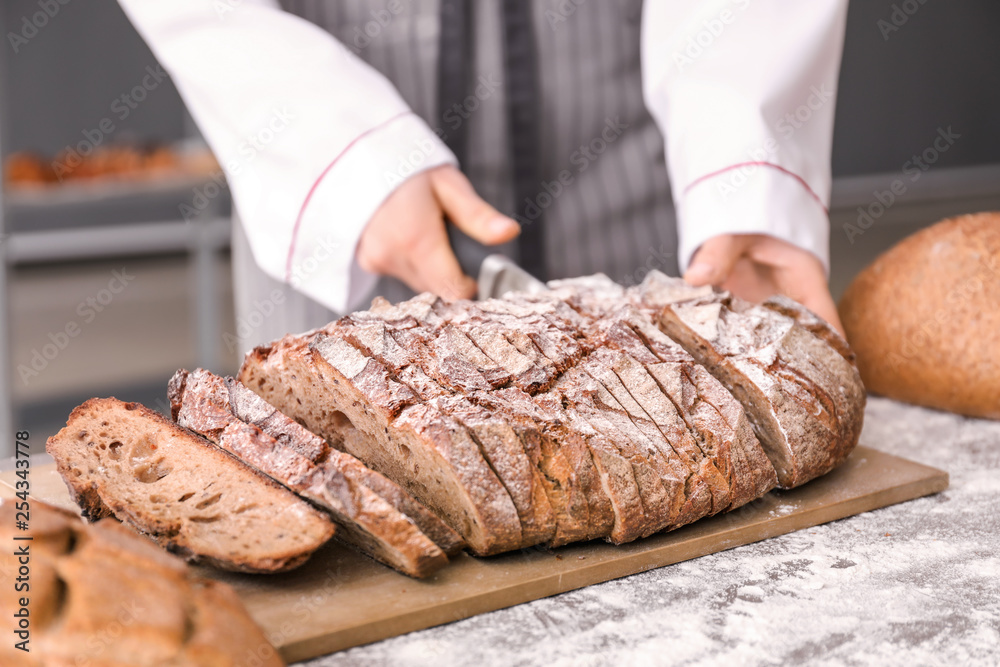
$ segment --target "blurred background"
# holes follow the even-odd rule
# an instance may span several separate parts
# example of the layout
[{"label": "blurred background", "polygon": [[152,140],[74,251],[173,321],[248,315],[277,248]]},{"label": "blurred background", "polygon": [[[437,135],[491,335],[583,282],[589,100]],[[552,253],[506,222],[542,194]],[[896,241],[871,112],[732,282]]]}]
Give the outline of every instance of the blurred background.
[{"label": "blurred background", "polygon": [[[39,452],[73,407],[89,397],[111,395],[165,409],[165,382],[178,367],[204,366],[221,373],[234,373],[239,366],[228,251],[230,199],[224,180],[173,86],[113,0],[4,0],[0,16],[6,43],[0,49],[0,152],[4,166],[0,246],[0,451],[9,456],[14,430],[29,430],[33,450]],[[857,272],[899,239],[948,215],[1000,208],[1000,39],[1000,4],[993,0],[907,1],[869,0],[851,3],[837,109],[831,222],[832,290],[837,298]]]}]

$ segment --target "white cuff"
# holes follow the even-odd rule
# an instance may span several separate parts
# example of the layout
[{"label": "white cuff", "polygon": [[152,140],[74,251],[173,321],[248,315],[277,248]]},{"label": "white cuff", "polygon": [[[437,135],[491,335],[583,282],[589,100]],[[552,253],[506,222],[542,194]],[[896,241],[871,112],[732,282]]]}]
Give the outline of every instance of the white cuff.
[{"label": "white cuff", "polygon": [[777,165],[750,162],[732,166],[697,179],[679,195],[677,209],[680,270],[685,271],[695,251],[708,239],[723,234],[768,234],[809,251],[820,259],[828,274],[829,270],[829,219],[824,203],[829,193],[817,194],[798,176]]},{"label": "white cuff", "polygon": [[422,120],[410,112],[391,118],[355,139],[321,174],[307,196],[293,232],[282,279],[311,298],[337,312],[348,312],[358,306],[375,285],[379,276],[361,271],[355,260],[356,246],[365,226],[387,197],[406,179],[424,170],[446,164],[458,164],[454,155]]}]

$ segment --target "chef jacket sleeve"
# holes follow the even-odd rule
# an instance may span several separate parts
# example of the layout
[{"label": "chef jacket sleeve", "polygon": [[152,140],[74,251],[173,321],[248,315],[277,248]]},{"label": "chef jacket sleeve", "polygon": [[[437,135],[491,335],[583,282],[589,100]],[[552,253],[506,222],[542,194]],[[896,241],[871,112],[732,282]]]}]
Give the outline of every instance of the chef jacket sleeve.
[{"label": "chef jacket sleeve", "polygon": [[173,80],[223,168],[256,262],[264,271],[336,311],[345,312],[356,307],[378,278],[358,268],[354,251],[365,225],[388,195],[412,173],[457,161],[437,135],[411,111],[391,84],[326,31],[279,8],[274,0],[242,0],[238,3],[215,0],[119,0],[124,10]]},{"label": "chef jacket sleeve", "polygon": [[682,271],[703,241],[720,234],[768,233],[814,253],[829,268],[829,222],[827,213],[831,184],[831,152],[837,81],[847,12],[847,0],[732,0],[659,0],[644,3],[642,49],[644,99],[665,136],[668,168],[678,215],[679,253]]}]

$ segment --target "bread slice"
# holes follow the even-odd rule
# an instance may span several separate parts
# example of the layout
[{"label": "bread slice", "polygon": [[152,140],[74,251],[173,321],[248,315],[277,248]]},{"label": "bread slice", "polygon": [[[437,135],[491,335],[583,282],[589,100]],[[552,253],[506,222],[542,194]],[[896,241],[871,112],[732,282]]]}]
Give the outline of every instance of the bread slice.
[{"label": "bread slice", "polygon": [[[530,459],[535,463],[534,488],[543,488],[556,519],[556,531],[551,544],[608,536],[615,524],[615,511],[586,439],[573,430],[559,430],[558,411],[551,403],[543,404],[550,388],[560,375],[579,361],[586,349],[578,339],[581,333],[575,325],[578,317],[569,307],[558,301],[527,303],[495,299],[479,302],[432,303],[433,316],[426,319],[426,324],[436,323],[438,331],[447,333],[450,339],[439,342],[434,353],[443,368],[446,361],[468,373],[483,367],[499,367],[493,374],[506,382],[501,389],[491,376],[487,379],[493,391],[478,390],[468,394],[472,400],[489,408],[500,419],[512,422]],[[443,369],[432,369],[431,373],[444,374]]]},{"label": "bread slice", "polygon": [[[316,464],[288,445],[280,442],[255,426],[255,438],[231,437],[243,431],[247,424],[234,415],[232,394],[226,380],[200,368],[192,373],[180,369],[170,381],[170,401],[177,423],[204,436],[252,467],[328,511],[339,527],[337,537],[372,557],[408,575],[419,578],[429,576],[447,563],[446,555],[412,520],[366,486],[345,474],[338,460],[354,458],[339,451]],[[278,420],[271,414],[267,423],[273,426]],[[243,388],[234,381],[233,388]]]},{"label": "bread slice", "polygon": [[512,377],[506,369],[487,357],[460,328],[447,326],[440,332],[420,323],[403,329],[395,328],[392,323],[373,317],[359,318],[347,317],[326,330],[356,347],[360,352],[382,364],[395,380],[408,387],[419,399],[453,418],[463,425],[479,447],[483,457],[507,491],[517,511],[521,525],[522,548],[549,541],[556,530],[553,511],[543,489],[542,475],[529,458],[521,441],[508,425],[468,400],[469,391],[459,388],[480,387],[483,391],[499,378],[509,381]]},{"label": "bread slice", "polygon": [[[609,335],[615,345],[628,352],[634,358],[642,360],[645,368],[676,408],[678,415],[682,418],[704,454],[727,482],[729,489],[729,505],[722,510],[734,509],[762,496],[777,485],[776,473],[753,429],[742,406],[730,392],[702,366],[647,318],[632,312],[617,321]],[[641,346],[645,347],[652,356],[643,356]]]},{"label": "bread slice", "polygon": [[508,492],[517,510],[522,532],[521,548],[551,542],[556,533],[557,523],[556,514],[548,497],[540,468],[540,456],[536,459],[529,457],[523,440],[510,422],[510,417],[503,412],[491,411],[463,396],[449,396],[432,399],[431,404],[442,412],[458,420],[470,433]]},{"label": "bread slice", "polygon": [[658,447],[634,426],[619,404],[601,384],[580,368],[575,368],[566,372],[552,389],[574,421],[580,420],[618,448],[619,452],[632,466],[633,474],[644,508],[643,523],[640,536],[644,537],[660,531],[674,524],[684,502],[683,480],[678,478],[664,460]]},{"label": "bread slice", "polygon": [[[435,514],[399,485],[393,482],[385,476],[370,469],[356,458],[346,453],[331,449],[329,457],[346,477],[365,486],[391,505],[394,509],[407,517],[448,556],[455,556],[465,548],[465,543],[459,534],[445,523]],[[345,436],[354,437],[361,433],[354,428]],[[353,449],[361,449],[356,444]]]},{"label": "bread slice", "polygon": [[268,403],[234,378],[226,377],[225,381],[230,397],[229,406],[235,416],[243,421],[254,425],[283,445],[289,447],[316,464],[335,469],[354,484],[365,486],[407,517],[447,555],[455,555],[466,546],[461,536],[401,487],[382,475],[370,469],[356,458],[344,452],[331,448],[325,440],[308,430]]},{"label": "bread slice", "polygon": [[572,438],[581,438],[589,451],[603,491],[609,500],[612,513],[610,530],[605,537],[610,543],[621,544],[634,540],[642,535],[647,524],[646,513],[635,471],[632,464],[618,446],[597,430],[576,412],[562,406],[558,396],[547,394],[536,399],[542,409],[555,416],[554,420],[546,423],[545,430],[555,442],[562,442]]},{"label": "bread slice", "polygon": [[552,416],[526,393],[514,386],[493,392],[478,392],[472,395],[472,399],[506,420],[516,432],[537,469],[542,475],[542,486],[553,511],[556,525],[550,544],[556,546],[571,542],[607,536],[613,524],[609,502],[605,496],[602,503],[607,504],[607,520],[602,520],[596,506],[603,495],[585,444],[571,433],[556,431]]},{"label": "bread slice", "polygon": [[[84,516],[92,521],[112,514],[172,551],[194,561],[203,561],[224,569],[248,572],[272,572],[292,569],[304,563],[314,551],[331,538],[335,529],[327,517],[296,495],[248,467],[198,435],[180,427],[142,405],[107,398],[89,400],[72,412],[65,428],[48,440],[46,447]],[[255,437],[249,425],[231,433],[234,439]]]},{"label": "bread slice", "polygon": [[794,320],[799,325],[829,345],[849,362],[856,366],[856,356],[855,352],[841,334],[826,321],[799,303],[783,295],[775,295],[760,303],[762,307],[775,311]]},{"label": "bread slice", "polygon": [[461,424],[429,405],[421,404],[412,390],[391,378],[385,367],[341,339],[320,333],[307,336],[289,336],[273,344],[249,352],[238,376],[245,385],[286,414],[335,445],[351,447],[346,451],[403,487],[460,533],[472,551],[483,556],[520,547],[522,537],[519,517],[510,496],[482,456],[479,447]]},{"label": "bread slice", "polygon": [[825,473],[841,463],[858,443],[866,395],[857,370],[839,349],[778,310],[748,303],[727,293],[691,287],[681,281],[652,271],[637,291],[646,307],[657,310],[659,326],[730,390],[743,405],[784,489],[795,487]]},{"label": "bread slice", "polygon": [[[29,654],[14,648],[14,640],[0,644],[0,664],[33,666],[90,664],[106,667],[144,667],[245,664],[251,650],[255,665],[274,667],[284,664],[228,585],[196,578],[183,562],[110,517],[87,526],[76,516],[38,501],[32,501],[30,529],[16,536],[33,538],[29,543],[31,560],[30,603],[31,632]],[[15,505],[6,501],[0,508],[0,538],[10,545],[14,536]],[[20,566],[11,548],[0,555],[0,578],[13,581]],[[10,619],[17,608],[19,595],[12,586],[0,596],[0,612]]]},{"label": "bread slice", "polygon": [[[578,357],[576,342],[532,311],[494,300],[482,303],[426,301],[427,309],[411,307],[417,299],[400,306],[346,317],[326,329],[384,364],[396,380],[408,386],[420,399],[461,422],[481,447],[484,457],[504,485],[518,511],[522,532],[522,547],[548,541],[554,545],[608,535],[615,521],[588,447],[569,432],[556,444],[530,421],[539,410],[528,393],[544,391],[568,361],[556,351],[563,342]],[[541,351],[550,349],[555,361]],[[515,319],[517,327],[507,329]],[[398,316],[405,309],[407,317]]]},{"label": "bread slice", "polygon": [[[693,440],[666,430],[663,435],[687,444],[700,473],[713,489],[713,513],[733,509],[761,496],[778,484],[776,474],[753,430],[742,407],[732,394],[678,345],[655,326],[650,319],[631,306],[625,306],[601,325],[603,343],[628,355],[621,361],[641,388],[643,407],[652,415],[661,411],[675,430],[682,422]],[[648,379],[653,380],[669,403],[664,403],[649,384]]]},{"label": "bread slice", "polygon": [[[453,305],[461,313],[449,319],[447,324],[464,334],[486,356],[511,376],[506,388],[493,391],[493,403],[490,407],[500,419],[512,419],[515,415],[550,424],[553,416],[544,414],[537,402],[531,403],[530,396],[544,396],[559,375],[559,369],[565,366],[566,358],[549,359],[541,350],[555,348],[560,341],[572,338],[549,323],[535,323],[526,318],[518,318],[517,326],[508,330],[512,316],[501,300],[485,304]],[[545,489],[560,524],[553,545],[579,539],[607,537],[614,524],[613,510],[586,442],[573,432],[563,432],[561,439],[552,439],[550,430],[542,432],[538,441],[543,453],[536,469],[537,485]],[[535,437],[522,428],[521,436],[527,448]],[[475,392],[473,400],[480,400],[485,392]],[[510,334],[518,331],[524,335],[520,337]],[[475,365],[475,358],[468,358]]]},{"label": "bread slice", "polygon": [[[675,446],[632,395],[631,391],[611,368],[621,358],[620,352],[614,359],[603,359],[598,355],[592,355],[581,368],[599,384],[598,398],[603,407],[618,417],[618,426],[629,436],[646,446],[664,478],[675,489],[676,497],[672,504],[675,511],[671,513],[669,522],[659,529],[675,528],[707,515],[711,512],[712,494],[708,484],[693,468],[688,454],[682,450],[679,441]],[[663,418],[664,425],[674,429],[677,424],[666,424],[669,418]]]},{"label": "bread slice", "polygon": [[682,520],[686,523],[721,510],[728,504],[729,488],[710,459],[706,459],[672,402],[663,394],[655,380],[639,362],[620,350],[604,347],[592,354],[586,367],[593,377],[600,380],[618,401],[633,422],[650,437],[666,444],[664,455],[685,474],[685,493],[692,509]]}]

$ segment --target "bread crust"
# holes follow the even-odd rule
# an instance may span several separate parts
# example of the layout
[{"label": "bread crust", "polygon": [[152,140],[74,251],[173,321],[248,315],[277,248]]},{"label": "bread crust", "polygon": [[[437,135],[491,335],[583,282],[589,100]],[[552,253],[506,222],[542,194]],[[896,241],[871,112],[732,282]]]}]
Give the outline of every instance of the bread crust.
[{"label": "bread crust", "polygon": [[649,308],[658,310],[658,325],[722,383],[741,401],[784,489],[799,486],[827,472],[843,462],[858,442],[864,415],[865,391],[856,367],[822,332],[818,335],[797,322],[803,317],[792,318],[775,308],[751,304],[724,292],[708,292],[688,286],[682,281],[651,273],[638,291],[638,296]]},{"label": "bread crust", "polygon": [[913,234],[891,248],[855,277],[840,301],[839,312],[851,344],[857,352],[857,364],[866,386],[874,393],[914,404],[975,417],[1000,419],[1000,277],[1000,212],[986,212],[947,219]]},{"label": "bread crust", "polygon": [[[347,452],[403,487],[460,533],[474,553],[486,555],[519,547],[522,535],[515,507],[501,483],[483,459],[478,447],[461,425],[428,405],[416,404],[414,392],[390,378],[384,366],[324,334],[290,337],[248,353],[238,378],[253,391],[336,446],[356,445],[363,448]],[[334,361],[340,369],[325,359],[341,350],[351,358]],[[366,436],[355,440],[342,438],[344,430],[356,431]],[[420,458],[417,472],[408,462],[413,456]],[[439,470],[442,476],[430,475]],[[381,441],[386,447],[374,446]]]},{"label": "bread crust", "polygon": [[[628,291],[602,276],[556,282],[550,294],[518,295],[478,302],[444,302],[428,294],[393,306],[381,300],[316,332],[287,337],[248,356],[240,375],[250,388],[338,447],[344,447],[409,490],[451,523],[481,555],[543,542],[552,545],[602,537],[618,544],[738,507],[768,492],[774,485],[796,486],[840,463],[857,442],[865,400],[849,350],[826,324],[796,304],[779,300],[757,307],[654,273],[654,279]],[[709,334],[705,320],[734,322],[744,333]],[[427,469],[447,471],[448,485],[430,488]],[[764,343],[754,322],[770,326]]]}]

